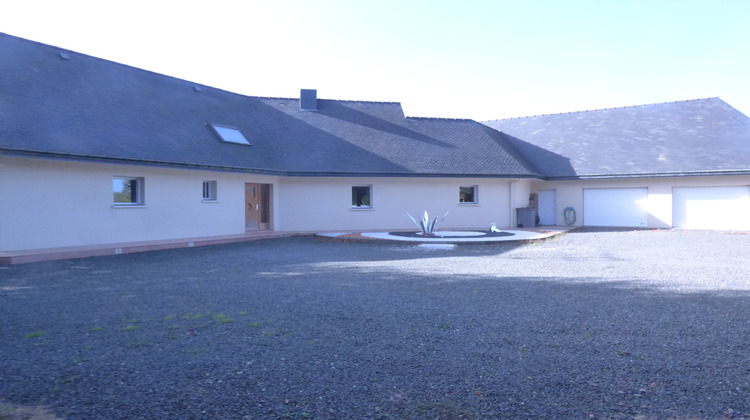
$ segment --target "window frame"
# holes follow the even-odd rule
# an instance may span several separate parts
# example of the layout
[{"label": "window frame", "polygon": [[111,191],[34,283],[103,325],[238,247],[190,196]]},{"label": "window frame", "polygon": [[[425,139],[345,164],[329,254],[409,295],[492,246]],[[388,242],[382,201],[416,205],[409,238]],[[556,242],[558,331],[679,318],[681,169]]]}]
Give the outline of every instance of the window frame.
[{"label": "window frame", "polygon": [[[352,194],[352,198],[351,209],[354,210],[369,210],[373,209],[373,184],[358,184],[356,185],[352,185],[351,190]],[[368,205],[357,205],[355,201],[356,199],[355,193],[355,189],[359,189],[362,188],[367,188],[367,195],[369,203]]]},{"label": "window frame", "polygon": [[[117,175],[112,178],[113,207],[141,207],[145,205],[145,178],[141,177],[125,176],[117,176]],[[116,194],[122,194],[124,191],[115,191],[115,184],[118,180],[123,182],[123,188],[126,182],[130,183],[131,187],[130,195],[131,195],[130,201],[117,201]],[[132,186],[135,185],[135,192],[133,195]]]},{"label": "window frame", "polygon": [[[458,201],[460,205],[475,205],[479,203],[478,192],[478,185],[463,185],[459,187],[459,199]],[[467,189],[472,188],[472,195],[473,201],[462,201],[463,189]]]},{"label": "window frame", "polygon": [[203,188],[202,202],[218,202],[218,185],[217,181],[213,180],[206,180],[202,182]]}]

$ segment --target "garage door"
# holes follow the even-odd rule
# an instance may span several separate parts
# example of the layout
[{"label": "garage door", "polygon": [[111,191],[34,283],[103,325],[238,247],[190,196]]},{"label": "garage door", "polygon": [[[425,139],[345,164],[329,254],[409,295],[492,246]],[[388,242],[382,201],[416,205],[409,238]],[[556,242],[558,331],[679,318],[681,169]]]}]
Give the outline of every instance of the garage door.
[{"label": "garage door", "polygon": [[736,186],[734,187],[706,187],[684,188],[673,188],[673,227],[699,229],[739,229],[746,230],[750,229],[750,186]]},{"label": "garage door", "polygon": [[647,207],[648,192],[647,188],[624,188],[620,189],[583,189],[583,224],[587,226],[639,227],[646,227],[648,218]]}]

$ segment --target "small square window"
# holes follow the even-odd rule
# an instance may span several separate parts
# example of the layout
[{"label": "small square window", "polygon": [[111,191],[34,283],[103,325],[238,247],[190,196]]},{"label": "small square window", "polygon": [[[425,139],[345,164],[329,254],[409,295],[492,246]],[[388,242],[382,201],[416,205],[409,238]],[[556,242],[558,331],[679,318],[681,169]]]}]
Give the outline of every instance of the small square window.
[{"label": "small square window", "polygon": [[203,181],[203,201],[217,201],[217,181]]},{"label": "small square window", "polygon": [[356,208],[360,209],[367,208],[372,208],[372,186],[352,186],[352,208]]},{"label": "small square window", "polygon": [[126,177],[115,177],[113,180],[113,201],[114,205],[126,206],[129,205],[144,205],[144,178]]},{"label": "small square window", "polygon": [[459,203],[465,203],[476,204],[478,201],[478,186],[463,186],[459,188]]}]

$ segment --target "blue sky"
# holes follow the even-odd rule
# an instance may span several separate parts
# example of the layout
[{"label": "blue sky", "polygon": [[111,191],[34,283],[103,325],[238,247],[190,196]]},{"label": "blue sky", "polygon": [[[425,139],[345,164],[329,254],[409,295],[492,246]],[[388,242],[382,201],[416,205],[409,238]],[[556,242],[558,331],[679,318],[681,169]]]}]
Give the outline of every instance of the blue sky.
[{"label": "blue sky", "polygon": [[301,88],[317,89],[320,98],[401,102],[407,115],[485,120],[712,97],[719,97],[749,116],[750,110],[750,0],[724,0],[460,1],[379,0],[169,1],[162,0],[100,1],[41,1],[27,0],[4,3],[0,23],[2,32],[247,95],[297,97]]}]

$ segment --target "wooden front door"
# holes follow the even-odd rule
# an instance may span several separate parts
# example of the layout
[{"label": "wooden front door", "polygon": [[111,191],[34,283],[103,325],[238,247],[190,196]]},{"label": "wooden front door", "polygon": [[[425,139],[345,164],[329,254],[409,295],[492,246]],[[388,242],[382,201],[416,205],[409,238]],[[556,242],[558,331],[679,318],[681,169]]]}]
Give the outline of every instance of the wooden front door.
[{"label": "wooden front door", "polygon": [[260,214],[260,189],[259,184],[255,184],[245,183],[245,226],[246,230],[259,230]]},{"label": "wooden front door", "polygon": [[270,184],[265,184],[245,183],[245,224],[246,230],[262,230],[269,229],[270,225]]}]

